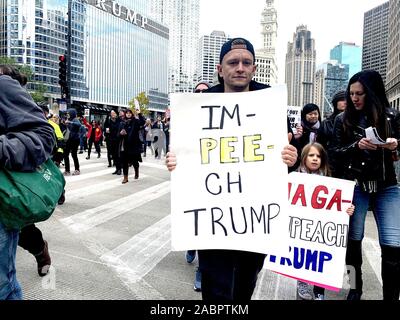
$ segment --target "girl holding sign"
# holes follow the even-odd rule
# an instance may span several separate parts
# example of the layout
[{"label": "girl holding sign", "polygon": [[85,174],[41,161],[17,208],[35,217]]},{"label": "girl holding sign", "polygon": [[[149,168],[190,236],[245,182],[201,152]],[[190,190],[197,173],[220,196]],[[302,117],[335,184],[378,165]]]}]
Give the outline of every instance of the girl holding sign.
[{"label": "girl holding sign", "polygon": [[[321,144],[317,143],[310,143],[305,146],[302,151],[301,156],[301,163],[298,171],[303,173],[316,174],[323,176],[330,176],[330,170],[328,162],[327,152]],[[302,281],[298,281],[297,287],[298,295],[303,299],[308,300],[312,300],[312,294],[308,283]],[[314,286],[314,292],[315,300],[324,300],[325,296],[325,289],[321,287]],[[346,212],[351,216],[354,212],[354,205],[351,205]]]}]

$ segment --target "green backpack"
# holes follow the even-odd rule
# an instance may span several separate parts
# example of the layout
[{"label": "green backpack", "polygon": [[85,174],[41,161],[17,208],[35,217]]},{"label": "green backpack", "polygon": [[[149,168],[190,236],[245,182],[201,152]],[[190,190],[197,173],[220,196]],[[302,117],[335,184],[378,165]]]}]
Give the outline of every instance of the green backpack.
[{"label": "green backpack", "polygon": [[59,199],[61,196],[65,186],[65,180],[61,172],[50,158],[33,172],[22,172],[12,171],[6,168],[0,169],[0,222],[8,229],[21,229],[28,225],[48,219],[54,211]]}]

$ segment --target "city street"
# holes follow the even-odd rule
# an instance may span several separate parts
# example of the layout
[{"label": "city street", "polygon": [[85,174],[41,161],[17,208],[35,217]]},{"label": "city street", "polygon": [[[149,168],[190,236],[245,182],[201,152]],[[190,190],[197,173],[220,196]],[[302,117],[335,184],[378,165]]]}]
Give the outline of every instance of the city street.
[{"label": "city street", "polygon": [[[140,180],[133,180],[133,167],[130,172],[129,183],[121,185],[122,177],[111,174],[116,168],[107,168],[106,150],[104,148],[100,160],[94,153],[91,160],[85,160],[86,154],[80,154],[81,175],[66,177],[66,203],[58,207],[50,219],[37,225],[48,242],[52,261],[51,273],[43,278],[38,276],[34,256],[18,247],[17,258],[17,275],[23,290],[24,298],[30,300],[201,300],[201,294],[193,291],[193,281],[198,259],[191,264],[186,263],[184,252],[170,252],[170,175],[164,164],[164,158],[159,160],[149,155],[140,166]],[[365,285],[363,299],[368,300],[381,299],[380,258],[380,249],[377,240],[374,220],[369,213],[367,224],[367,233],[364,242],[364,281]],[[296,281],[276,274],[265,269],[260,273],[258,284],[253,296],[253,300],[296,300]],[[337,293],[327,291],[327,300],[345,300],[347,289]]]}]

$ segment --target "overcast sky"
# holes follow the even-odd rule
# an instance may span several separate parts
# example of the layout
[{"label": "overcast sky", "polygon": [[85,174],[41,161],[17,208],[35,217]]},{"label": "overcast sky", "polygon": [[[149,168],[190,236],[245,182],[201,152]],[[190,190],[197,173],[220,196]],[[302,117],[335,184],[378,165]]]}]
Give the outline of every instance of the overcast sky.
[{"label": "overcast sky", "polygon": [[[277,54],[280,82],[284,82],[284,62],[288,41],[292,42],[296,27],[302,24],[307,25],[308,29],[315,40],[317,55],[317,65],[329,60],[330,50],[342,41],[353,42],[362,47],[363,20],[365,12],[386,2],[385,0],[275,0],[275,6],[278,16],[278,41]],[[256,49],[261,47],[261,14],[266,2],[265,0],[200,0],[200,36],[209,34],[214,30],[224,31],[230,37],[242,36],[252,42]]]}]

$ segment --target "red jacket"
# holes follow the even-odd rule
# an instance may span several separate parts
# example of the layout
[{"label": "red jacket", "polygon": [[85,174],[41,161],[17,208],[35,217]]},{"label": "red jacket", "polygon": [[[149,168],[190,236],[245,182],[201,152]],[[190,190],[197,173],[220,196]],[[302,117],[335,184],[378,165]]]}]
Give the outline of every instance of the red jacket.
[{"label": "red jacket", "polygon": [[[102,131],[99,125],[96,122],[95,129],[95,142],[99,142],[101,139],[102,135]],[[87,122],[87,121],[84,117],[83,119],[83,124],[87,127],[88,131],[87,134],[87,138],[90,139],[92,132],[93,126]]]}]

